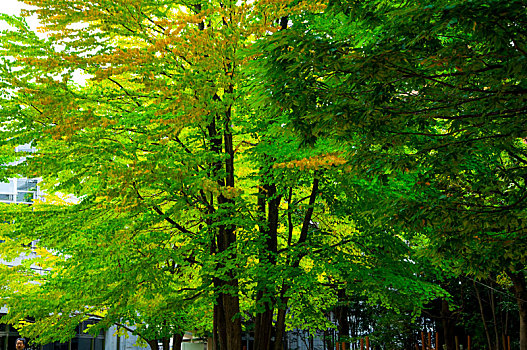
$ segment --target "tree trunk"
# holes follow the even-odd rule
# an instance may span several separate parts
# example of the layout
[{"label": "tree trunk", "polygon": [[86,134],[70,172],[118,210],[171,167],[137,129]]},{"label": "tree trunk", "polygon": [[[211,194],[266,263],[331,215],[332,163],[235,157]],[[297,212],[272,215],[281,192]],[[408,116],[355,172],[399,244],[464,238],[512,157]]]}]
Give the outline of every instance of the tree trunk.
[{"label": "tree trunk", "polygon": [[[282,197],[277,194],[276,184],[262,184],[259,188],[258,204],[260,213],[259,217],[261,221],[267,221],[267,225],[260,225],[260,232],[263,237],[267,237],[260,253],[260,260],[272,268],[276,265],[276,257],[278,246],[279,205]],[[274,305],[277,298],[273,291],[274,287],[268,288],[269,281],[264,280],[259,282],[259,290],[257,294],[256,303],[261,304],[263,300],[265,311],[256,315],[254,337],[254,350],[267,350],[271,349],[271,343],[273,324]]]},{"label": "tree trunk", "polygon": [[[213,328],[213,350],[219,350],[223,347],[222,346],[220,343],[220,339],[226,339],[226,336],[225,327],[220,327],[221,324],[224,324],[224,318],[221,312],[219,305],[215,304],[217,305],[214,305]],[[223,346],[226,346],[226,344],[224,345]],[[219,299],[219,297],[216,298]]]},{"label": "tree trunk", "polygon": [[[214,283],[217,289],[222,291],[218,293],[216,299],[217,303],[214,309],[215,313],[214,317],[215,327],[218,336],[219,350],[241,349],[241,321],[239,313],[240,312],[238,292],[238,282],[234,272],[230,271],[224,278],[215,278]],[[235,241],[235,234],[231,228],[220,227],[220,232],[218,236],[217,247],[219,252],[224,252],[231,248]],[[223,265],[220,261],[219,265]],[[230,258],[235,259],[235,257]]]},{"label": "tree trunk", "polygon": [[[213,280],[216,290],[220,291],[216,297],[216,304],[214,308],[214,327],[218,350],[237,350],[241,349],[242,336],[238,290],[237,272],[231,270],[224,276]],[[210,164],[212,176],[217,178],[217,183],[220,188],[226,187],[235,188],[234,163],[234,152],[232,134],[230,128],[230,123],[232,111],[232,105],[227,105],[223,117],[213,118],[207,126],[210,142],[210,150],[218,155],[227,156],[224,161],[220,160]],[[236,226],[229,224],[221,224],[218,229],[215,240],[211,248],[211,254],[229,252],[224,258],[235,261],[236,257]],[[235,200],[221,194],[216,198],[219,208],[226,209],[229,217],[237,214],[227,209],[235,206]],[[222,120],[223,136],[218,130],[217,120]],[[233,94],[233,84],[225,90],[225,94]],[[217,261],[218,267],[225,267],[224,261]],[[214,95],[213,100],[222,100],[218,95]],[[224,167],[225,175],[221,174]]]},{"label": "tree trunk", "polygon": [[266,304],[266,310],[263,312],[256,315],[255,323],[254,344],[254,350],[267,350],[271,349],[272,326],[273,316],[273,310],[269,308],[269,304]]},{"label": "tree trunk", "polygon": [[477,288],[475,280],[473,280],[473,283],[475,291],[479,306],[480,310],[480,314],[482,319],[482,322],[487,340],[489,348],[489,350],[493,349],[490,335],[484,314],[484,310],[480,294],[478,288]]},{"label": "tree trunk", "polygon": [[162,349],[165,350],[170,350],[170,338],[166,337],[165,337],[161,339]]},{"label": "tree trunk", "polygon": [[226,345],[226,349],[241,349],[241,320],[239,316],[239,300],[237,296],[232,296],[228,294],[222,294],[221,296],[223,299],[222,305],[224,314],[225,314],[227,339],[225,341]]},{"label": "tree trunk", "polygon": [[152,350],[159,350],[158,342],[157,339],[155,340],[147,340],[147,342],[149,345],[151,349]]},{"label": "tree trunk", "polygon": [[[216,297],[216,304],[214,308],[214,328],[217,339],[218,350],[241,349],[241,335],[242,337],[238,289],[238,282],[235,271],[231,271],[221,278],[214,278],[214,284],[217,290],[220,290]],[[218,233],[216,250],[219,252],[225,252],[232,249],[236,241],[236,237],[233,227],[229,227],[221,226]],[[219,267],[225,267],[224,262],[218,262]],[[235,256],[225,257],[234,260]]]},{"label": "tree trunk", "polygon": [[447,300],[442,300],[441,313],[441,318],[443,329],[443,333],[444,341],[446,346],[446,350],[456,350],[455,341],[455,321],[453,315],[453,313],[449,310],[449,306]]},{"label": "tree trunk", "polygon": [[340,305],[335,308],[335,315],[337,320],[338,340],[340,342],[345,342],[346,346],[345,349],[349,349],[349,344],[348,340],[350,336],[350,325],[348,319],[348,307],[343,304],[346,299],[345,289],[338,289],[338,299]]},{"label": "tree trunk", "polygon": [[[214,308],[214,327],[216,331],[217,343],[216,343],[219,348],[214,350],[220,350],[241,349],[242,344],[241,320],[239,316],[239,300],[237,296],[234,296],[227,293],[219,293],[216,299],[217,303]],[[222,281],[215,286],[224,286],[229,284]]]},{"label": "tree trunk", "polygon": [[183,333],[181,334],[174,334],[172,338],[173,340],[173,350],[180,350],[182,345],[183,339]]},{"label": "tree trunk", "polygon": [[525,276],[522,271],[518,272],[514,272],[508,271],[507,274],[511,280],[513,284],[513,290],[519,310],[520,327],[519,331],[520,337],[520,345],[519,350],[527,350],[527,289],[526,285]]},{"label": "tree trunk", "polygon": [[495,299],[494,295],[493,290],[490,290],[489,293],[490,294],[491,308],[494,325],[495,341],[495,350],[499,350],[500,346],[500,339],[498,330],[498,326],[496,312],[495,303]]},{"label": "tree trunk", "polygon": [[[275,331],[275,335],[274,350],[283,350],[284,348],[284,342],[286,334],[285,330],[285,326],[286,310],[281,308],[282,309],[278,309],[277,319],[275,327],[276,333]],[[288,303],[286,302],[285,301],[284,305]]]}]

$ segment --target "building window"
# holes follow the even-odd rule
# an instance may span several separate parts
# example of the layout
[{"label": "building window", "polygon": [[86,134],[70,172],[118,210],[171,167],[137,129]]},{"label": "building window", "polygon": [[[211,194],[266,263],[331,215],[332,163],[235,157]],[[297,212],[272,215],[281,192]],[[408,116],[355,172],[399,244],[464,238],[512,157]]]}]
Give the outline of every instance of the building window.
[{"label": "building window", "polygon": [[41,198],[40,190],[38,184],[38,179],[16,178],[8,180],[10,182],[0,183],[0,202],[7,203],[32,204],[36,200]]}]

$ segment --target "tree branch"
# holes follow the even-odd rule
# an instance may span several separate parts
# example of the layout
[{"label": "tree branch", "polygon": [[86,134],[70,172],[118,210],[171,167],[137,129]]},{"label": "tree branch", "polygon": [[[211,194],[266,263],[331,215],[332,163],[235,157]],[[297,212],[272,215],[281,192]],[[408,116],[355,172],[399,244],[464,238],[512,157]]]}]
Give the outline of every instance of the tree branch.
[{"label": "tree branch", "polygon": [[297,243],[298,244],[304,243],[307,240],[309,228],[313,214],[315,201],[316,201],[316,197],[318,193],[319,180],[317,176],[317,171],[315,171],[312,189],[309,201],[309,206],[304,218],[302,227],[299,239]]}]

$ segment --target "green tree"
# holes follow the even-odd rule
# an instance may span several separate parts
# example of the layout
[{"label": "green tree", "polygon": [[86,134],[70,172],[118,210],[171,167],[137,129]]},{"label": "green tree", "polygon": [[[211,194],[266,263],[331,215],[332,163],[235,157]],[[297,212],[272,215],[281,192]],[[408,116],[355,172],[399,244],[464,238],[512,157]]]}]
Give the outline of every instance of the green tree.
[{"label": "green tree", "polygon": [[[243,88],[247,75],[243,69],[252,54],[246,50],[258,36],[275,31],[281,16],[308,8],[307,3],[285,9],[282,2],[232,3],[207,2],[190,4],[159,1],[73,2],[39,2],[35,11],[46,28],[49,38],[41,41],[19,18],[2,16],[18,30],[2,33],[2,92],[2,151],[14,158],[13,146],[31,142],[36,150],[24,163],[4,169],[8,175],[40,176],[48,193],[45,202],[30,207],[3,207],[2,252],[5,259],[18,257],[30,242],[38,240],[39,256],[18,267],[3,270],[7,283],[2,292],[10,311],[5,320],[16,324],[40,342],[71,337],[74,325],[88,317],[101,317],[100,328],[116,322],[132,328],[155,348],[157,341],[180,333],[209,312],[213,317],[212,327],[217,348],[230,349],[240,348],[242,310],[256,314],[255,331],[259,349],[269,349],[274,312],[278,312],[275,347],[279,348],[285,331],[287,305],[294,299],[319,294],[318,304],[296,303],[296,310],[311,310],[315,326],[330,305],[331,289],[323,285],[322,268],[313,270],[305,260],[314,232],[312,223],[322,180],[321,171],[339,161],[327,152],[336,146],[328,143],[298,152],[298,142],[279,124],[285,116],[250,113]],[[87,78],[86,85],[76,85],[72,77],[81,70]],[[51,270],[42,276],[30,271],[33,263]],[[21,321],[25,317],[35,318],[35,324]]]},{"label": "green tree", "polygon": [[373,224],[380,227],[385,225],[399,231],[423,253],[445,269],[469,273],[479,279],[505,272],[511,280],[519,309],[521,349],[527,349],[527,312],[525,278],[525,255],[527,152],[525,114],[526,77],[525,52],[525,4],[520,1],[422,1],[418,2],[378,1],[329,1],[331,16],[316,16],[308,20],[295,22],[292,30],[271,37],[268,46],[273,49],[266,57],[268,84],[279,107],[290,110],[294,116],[294,125],[304,136],[306,142],[330,136],[348,143],[350,174],[378,184],[357,197],[357,211],[364,207],[374,218]]},{"label": "green tree", "polygon": [[[214,306],[214,333],[221,349],[239,348],[241,337],[239,294],[240,269],[247,265],[247,256],[238,253],[251,238],[255,226],[249,209],[256,192],[243,194],[244,182],[251,183],[249,173],[238,175],[233,163],[244,157],[235,148],[249,139],[242,132],[243,115],[235,113],[243,100],[238,90],[242,76],[240,69],[248,58],[239,52],[257,36],[273,28],[275,16],[280,17],[280,7],[272,1],[262,5],[207,2],[189,4],[159,1],[129,2],[72,2],[40,2],[36,11],[49,34],[49,40],[39,40],[20,19],[2,17],[19,30],[4,33],[1,46],[6,58],[2,67],[3,109],[3,148],[30,141],[38,150],[26,163],[12,169],[13,173],[42,176],[50,194],[60,192],[75,195],[76,203],[37,205],[25,214],[6,208],[5,239],[13,239],[13,245],[38,239],[40,244],[63,258],[41,289],[50,288],[52,308],[64,310],[53,315],[68,326],[95,312],[81,306],[85,304],[114,321],[124,318],[135,326],[138,313],[141,320],[164,319],[156,316],[167,310],[186,309],[184,301],[196,299]],[[73,298],[79,281],[89,282],[89,292],[108,285],[108,293],[86,294],[85,298]],[[71,77],[80,70],[89,77],[86,86],[75,86]],[[71,287],[63,298],[53,299],[53,294],[61,283]],[[11,311],[20,306],[21,314],[34,315],[11,298]],[[165,304],[151,309],[153,315],[145,308],[152,299]],[[46,317],[46,305],[42,304],[38,316]],[[174,327],[174,316],[168,315],[167,324]],[[77,321],[69,319],[74,312],[78,313]],[[149,330],[163,325],[146,324]],[[79,265],[86,266],[84,279]]]},{"label": "green tree", "polygon": [[[2,33],[2,108],[1,149],[6,156],[15,157],[13,146],[31,142],[37,150],[21,164],[5,168],[6,175],[41,176],[48,195],[45,202],[29,207],[3,206],[2,257],[15,258],[28,249],[21,245],[38,240],[38,256],[21,266],[1,271],[8,283],[0,292],[11,312],[4,319],[17,324],[40,342],[68,338],[78,321],[94,316],[102,319],[97,328],[117,323],[134,330],[155,348],[159,339],[165,341],[204,320],[199,329],[213,331],[216,349],[240,349],[242,320],[254,321],[255,349],[282,349],[286,326],[324,330],[330,325],[323,314],[337,304],[338,289],[365,296],[370,302],[393,308],[402,305],[417,314],[426,301],[441,292],[437,287],[419,279],[409,244],[396,229],[378,220],[376,199],[387,187],[352,176],[345,161],[346,145],[331,137],[320,137],[303,146],[295,133],[299,120],[297,110],[273,104],[275,87],[270,89],[256,59],[272,47],[258,38],[289,35],[289,19],[302,26],[302,19],[322,11],[318,4],[275,1],[235,2],[111,1],[29,1],[45,26],[48,38],[40,40],[19,18],[2,16],[18,30]],[[31,273],[31,263],[51,269],[43,275]],[[72,79],[79,71],[86,75],[86,84],[78,85]],[[20,321],[25,317],[35,318],[35,323]],[[366,195],[371,202],[356,203]]]}]

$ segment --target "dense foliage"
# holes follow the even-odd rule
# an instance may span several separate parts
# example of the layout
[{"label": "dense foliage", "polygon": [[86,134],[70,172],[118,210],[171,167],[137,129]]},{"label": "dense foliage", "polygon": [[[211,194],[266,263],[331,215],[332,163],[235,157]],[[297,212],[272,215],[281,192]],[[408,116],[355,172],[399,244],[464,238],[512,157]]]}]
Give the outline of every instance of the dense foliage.
[{"label": "dense foliage", "polygon": [[513,283],[522,321],[522,350],[526,347],[525,231],[526,227],[527,132],[525,120],[526,69],[525,62],[525,3],[520,1],[422,1],[418,2],[372,1],[361,2],[333,1],[327,13],[307,21],[296,21],[291,30],[271,37],[268,44],[272,49],[267,57],[268,87],[273,89],[273,98],[280,107],[291,110],[296,128],[308,144],[321,137],[332,137],[348,144],[348,163],[353,173],[373,185],[368,188],[362,187],[349,205],[352,211],[371,216],[370,227],[386,226],[405,234],[408,240],[436,264],[449,271],[469,274],[481,278],[506,273]]},{"label": "dense foliage", "polygon": [[[214,336],[216,349],[240,349],[242,326],[254,332],[255,349],[282,349],[286,329],[327,330],[335,320],[327,313],[346,314],[342,306],[372,303],[382,316],[370,322],[378,325],[415,319],[435,297],[445,315],[457,311],[447,281],[457,275],[496,279],[513,288],[520,322],[521,349],[527,349],[527,290],[525,286],[527,146],[525,59],[525,4],[520,1],[346,1],[308,2],[267,0],[242,2],[141,0],[85,1],[28,0],[45,27],[47,38],[38,38],[19,17],[0,17],[16,29],[2,32],[0,158],[10,160],[21,156],[14,153],[14,146],[31,143],[35,150],[22,164],[2,167],[2,176],[39,176],[47,199],[30,207],[2,206],[1,255],[6,261],[27,254],[24,264],[0,269],[4,282],[0,294],[10,311],[4,319],[41,343],[69,338],[78,322],[90,317],[101,320],[93,331],[117,323],[137,334],[153,347],[189,329]],[[342,340],[351,335],[343,317],[336,321]],[[35,264],[48,270],[43,275],[33,272]],[[37,254],[30,254],[28,244],[36,241]],[[81,71],[86,82],[74,81]],[[398,339],[393,346],[401,346],[407,339]]]}]

